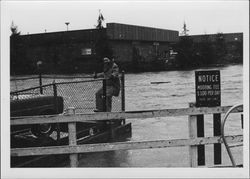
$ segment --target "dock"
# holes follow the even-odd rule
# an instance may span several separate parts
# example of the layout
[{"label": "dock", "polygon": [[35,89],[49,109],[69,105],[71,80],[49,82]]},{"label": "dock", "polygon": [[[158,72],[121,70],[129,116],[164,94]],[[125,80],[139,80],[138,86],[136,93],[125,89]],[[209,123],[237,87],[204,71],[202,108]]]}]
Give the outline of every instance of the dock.
[{"label": "dock", "polygon": [[[223,144],[223,140],[222,136],[198,137],[197,134],[198,126],[196,125],[198,120],[197,116],[203,115],[220,114],[226,113],[233,106],[221,106],[217,107],[194,107],[175,109],[152,110],[142,111],[111,112],[107,112],[88,114],[83,114],[83,113],[67,115],[28,117],[24,118],[18,117],[11,121],[11,125],[37,124],[42,123],[68,123],[69,129],[69,144],[61,146],[27,147],[29,148],[11,148],[11,157],[35,156],[48,155],[58,155],[65,154],[70,155],[70,167],[78,167],[78,154],[82,153],[97,152],[120,150],[132,150],[147,149],[173,147],[188,146],[190,154],[189,157],[190,167],[199,167],[199,161],[206,156],[201,156],[198,152],[198,147],[202,145],[215,144]],[[187,116],[189,132],[189,139],[158,140],[150,141],[132,141],[108,143],[84,144],[77,143],[76,126],[76,122],[91,121],[99,121],[108,120],[115,121],[123,119],[133,119],[137,120],[158,117],[166,117],[169,116]],[[243,135],[231,135],[229,136],[225,136],[225,140],[229,143],[236,143],[243,142]],[[237,108],[233,109],[232,113],[243,113],[243,104]],[[219,166],[217,163],[215,166]]]}]

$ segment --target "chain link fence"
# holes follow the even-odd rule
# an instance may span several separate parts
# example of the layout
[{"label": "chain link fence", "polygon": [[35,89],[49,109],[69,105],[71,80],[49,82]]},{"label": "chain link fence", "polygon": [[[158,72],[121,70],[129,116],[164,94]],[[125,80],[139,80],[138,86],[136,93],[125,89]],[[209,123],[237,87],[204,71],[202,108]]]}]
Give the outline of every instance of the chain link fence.
[{"label": "chain link fence", "polygon": [[[53,97],[59,96],[63,97],[64,105],[64,110],[73,107],[77,113],[93,113],[96,108],[96,92],[101,88],[105,89],[103,94],[105,94],[105,90],[106,88],[102,85],[105,85],[105,81],[102,79],[98,79],[86,80],[78,81],[80,80],[48,84],[32,88],[16,91],[10,93],[11,101],[18,100],[29,100],[38,96],[55,96]],[[118,97],[112,96],[112,112],[117,112],[125,110],[125,103],[124,98],[125,100],[124,87],[124,74],[120,75],[121,86],[121,90]],[[105,105],[105,103],[103,100],[103,105]],[[104,96],[104,100],[106,99],[105,95]]]}]

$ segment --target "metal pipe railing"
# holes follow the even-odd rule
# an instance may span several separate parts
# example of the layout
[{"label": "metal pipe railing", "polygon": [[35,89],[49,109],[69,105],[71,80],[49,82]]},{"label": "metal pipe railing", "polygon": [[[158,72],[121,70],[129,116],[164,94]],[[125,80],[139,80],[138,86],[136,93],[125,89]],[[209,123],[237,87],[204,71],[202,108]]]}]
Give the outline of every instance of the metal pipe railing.
[{"label": "metal pipe railing", "polygon": [[223,143],[224,143],[228,154],[230,159],[233,166],[234,167],[236,167],[236,164],[232,154],[229,146],[225,138],[224,131],[225,121],[226,123],[227,118],[232,111],[237,108],[242,106],[243,108],[243,104],[239,104],[232,106],[227,112],[224,117],[222,121],[221,130]]}]

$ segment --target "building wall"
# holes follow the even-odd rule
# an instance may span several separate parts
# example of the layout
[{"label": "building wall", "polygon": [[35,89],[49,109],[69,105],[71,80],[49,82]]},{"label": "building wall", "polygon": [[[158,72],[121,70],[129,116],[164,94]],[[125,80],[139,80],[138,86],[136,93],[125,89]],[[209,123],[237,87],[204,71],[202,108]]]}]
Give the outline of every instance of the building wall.
[{"label": "building wall", "polygon": [[[47,72],[51,72],[68,71],[70,72],[77,71],[75,72],[84,71],[87,69],[84,67],[92,60],[93,62],[93,59],[91,55],[84,55],[82,54],[82,50],[87,49],[93,49],[93,43],[89,42],[81,42],[83,43],[78,43],[62,44],[46,46],[33,46],[26,48],[26,59],[32,61],[35,66],[37,61],[42,61],[43,63],[43,67]],[[84,68],[85,70],[84,70],[80,68]]]},{"label": "building wall", "polygon": [[[193,45],[197,47],[196,48],[195,50],[199,51],[199,47],[203,47],[204,43],[205,44],[210,47],[211,62],[216,63],[224,64],[237,63],[243,63],[243,33],[219,33],[217,34],[193,35],[189,36],[188,37],[193,40]],[[181,39],[185,36],[180,36],[180,40]],[[214,57],[213,61],[212,57]],[[202,52],[197,52],[200,53]]]},{"label": "building wall", "polygon": [[177,42],[178,40],[178,31],[163,29],[155,28],[140,26],[131,25],[115,23],[107,23],[107,34],[110,39],[115,40],[125,40],[144,41],[151,41],[170,42]]},{"label": "building wall", "polygon": [[[44,73],[53,73],[57,72],[68,73],[89,72],[88,70],[93,71],[92,67],[97,65],[94,56],[94,45],[97,38],[97,32],[95,28],[90,30],[75,31],[50,33],[27,35],[22,35],[11,40],[11,45],[15,48],[11,48],[11,53],[16,53],[14,58],[12,54],[12,58],[11,61],[15,61],[16,65],[14,65],[14,71],[18,71],[18,73],[22,73],[18,68],[23,68],[29,65],[29,72],[24,71],[24,73],[37,73],[37,68],[36,64],[39,60],[43,62],[42,66]],[[84,49],[92,49],[92,54],[83,54]],[[103,33],[106,33],[105,29]]]},{"label": "building wall", "polygon": [[111,46],[113,50],[116,61],[120,66],[120,68],[126,70],[133,69],[137,64],[138,68],[143,68],[149,70],[150,70],[150,65],[152,65],[152,63],[156,61],[160,61],[164,63],[167,59],[168,51],[169,53],[170,44],[167,42],[159,42],[141,41],[119,40],[112,40],[114,41],[110,41]]},{"label": "building wall", "polygon": [[[238,42],[236,41],[242,42],[243,40],[243,33],[222,33],[220,34],[225,41],[225,42],[229,43],[230,42]],[[193,41],[197,43],[202,42],[204,38],[207,38],[213,42],[217,39],[219,34],[206,34],[202,35],[193,35],[189,36],[193,39]]]}]

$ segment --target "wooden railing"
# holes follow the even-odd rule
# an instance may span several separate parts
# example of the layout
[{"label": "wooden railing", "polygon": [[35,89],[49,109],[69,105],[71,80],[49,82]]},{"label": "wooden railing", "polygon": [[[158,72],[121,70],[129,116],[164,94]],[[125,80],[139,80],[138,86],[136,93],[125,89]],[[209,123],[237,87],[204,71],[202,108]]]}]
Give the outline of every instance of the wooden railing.
[{"label": "wooden railing", "polygon": [[[221,136],[209,137],[197,137],[196,133],[197,129],[196,121],[199,119],[194,116],[201,115],[225,113],[229,110],[231,106],[224,106],[222,107],[205,107],[197,108],[193,107],[189,108],[174,109],[152,110],[137,111],[117,112],[105,113],[107,112],[88,114],[73,114],[75,113],[53,116],[39,116],[13,117],[11,121],[11,125],[37,124],[46,123],[68,123],[69,135],[69,146],[30,147],[32,148],[15,148],[11,149],[11,156],[34,156],[41,155],[64,154],[70,154],[70,167],[77,167],[78,160],[77,155],[79,153],[98,152],[117,150],[150,149],[155,148],[175,147],[182,146],[190,146],[190,167],[197,167],[197,146],[210,144],[221,143],[223,142]],[[139,141],[121,142],[111,143],[89,144],[77,145],[76,140],[76,122],[79,122],[91,120],[104,120],[133,119],[138,120],[147,118],[162,117],[166,117],[169,116],[188,116],[189,126],[189,139],[160,140],[148,141]],[[243,135],[235,135],[233,136],[226,136],[227,142],[243,142]],[[236,113],[243,112],[243,106],[232,111],[232,113]]]}]

